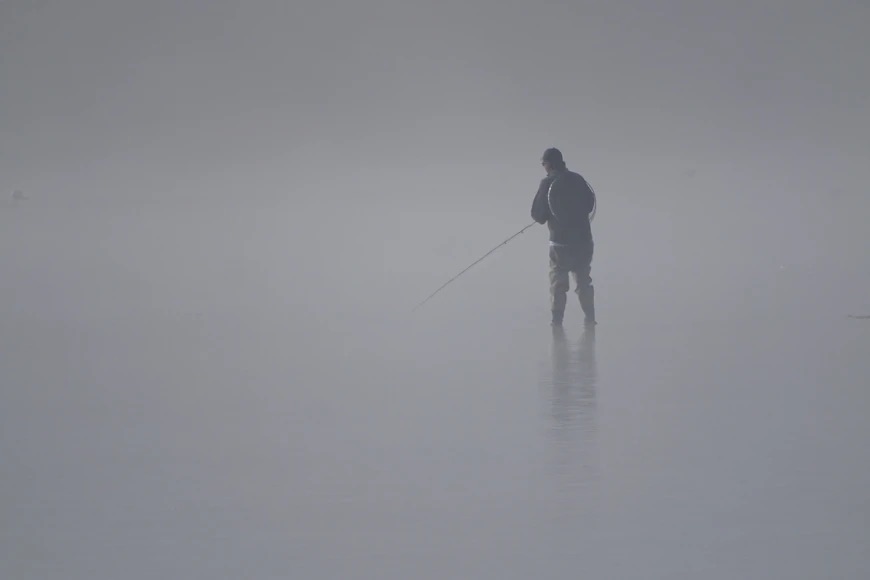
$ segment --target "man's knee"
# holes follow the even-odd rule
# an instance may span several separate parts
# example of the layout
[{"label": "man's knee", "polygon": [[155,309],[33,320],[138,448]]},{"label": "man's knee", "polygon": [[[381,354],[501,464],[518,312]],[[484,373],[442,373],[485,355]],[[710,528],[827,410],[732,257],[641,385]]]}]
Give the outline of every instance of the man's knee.
[{"label": "man's knee", "polygon": [[566,293],[569,289],[569,281],[567,272],[553,271],[550,276],[550,280],[551,292],[556,293]]},{"label": "man's knee", "polygon": [[589,270],[582,270],[573,272],[576,286],[576,291],[579,293],[582,289],[590,287],[592,284],[592,279]]},{"label": "man's knee", "polygon": [[569,284],[566,279],[566,281],[559,281],[551,284],[551,292],[555,294],[560,293],[567,293],[569,289]]}]

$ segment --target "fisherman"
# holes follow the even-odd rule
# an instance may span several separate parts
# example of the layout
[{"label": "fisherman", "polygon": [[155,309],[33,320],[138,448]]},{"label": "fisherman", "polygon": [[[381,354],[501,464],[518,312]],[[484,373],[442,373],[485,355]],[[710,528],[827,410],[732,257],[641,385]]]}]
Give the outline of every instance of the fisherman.
[{"label": "fisherman", "polygon": [[555,148],[549,148],[543,154],[540,162],[547,174],[540,184],[531,209],[531,216],[538,223],[547,224],[549,229],[550,289],[550,299],[553,327],[562,325],[569,287],[569,272],[573,274],[577,293],[587,327],[593,327],[596,323],[594,301],[594,289],[590,275],[594,244],[591,231],[590,216],[594,212],[596,204],[595,193],[582,176],[567,169],[561,151]]}]

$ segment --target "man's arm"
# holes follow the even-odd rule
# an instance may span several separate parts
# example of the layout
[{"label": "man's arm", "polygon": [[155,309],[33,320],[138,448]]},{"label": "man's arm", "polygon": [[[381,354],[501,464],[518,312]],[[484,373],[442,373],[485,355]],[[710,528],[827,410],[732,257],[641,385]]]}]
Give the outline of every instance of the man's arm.
[{"label": "man's arm", "polygon": [[541,182],[532,204],[531,213],[531,217],[538,223],[543,224],[547,222],[550,216],[549,204],[547,198],[549,186],[549,181],[545,179],[541,181]]}]

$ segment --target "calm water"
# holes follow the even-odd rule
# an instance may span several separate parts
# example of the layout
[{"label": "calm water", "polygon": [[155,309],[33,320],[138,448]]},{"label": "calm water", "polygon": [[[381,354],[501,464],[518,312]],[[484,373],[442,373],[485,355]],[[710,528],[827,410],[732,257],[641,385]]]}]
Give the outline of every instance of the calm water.
[{"label": "calm water", "polygon": [[[578,306],[571,301],[564,332],[552,332],[541,304],[510,306],[511,258],[482,270],[414,316],[384,310],[374,297],[368,310],[351,301],[364,289],[355,280],[308,264],[305,278],[282,274],[275,248],[251,263],[233,243],[181,247],[183,228],[167,226],[151,245],[148,228],[116,222],[83,238],[41,222],[15,252],[6,244],[0,348],[0,422],[3,468],[0,474],[0,577],[14,579],[336,579],[433,578],[771,579],[866,578],[870,573],[870,449],[867,444],[870,398],[870,325],[833,308],[813,312],[774,304],[770,293],[756,293],[750,315],[674,308],[685,296],[650,304],[638,298],[634,312],[616,307],[635,290],[600,282],[602,324],[593,332],[582,331]],[[522,283],[518,300],[547,291],[543,279]],[[484,284],[499,284],[497,292],[483,293]]]}]

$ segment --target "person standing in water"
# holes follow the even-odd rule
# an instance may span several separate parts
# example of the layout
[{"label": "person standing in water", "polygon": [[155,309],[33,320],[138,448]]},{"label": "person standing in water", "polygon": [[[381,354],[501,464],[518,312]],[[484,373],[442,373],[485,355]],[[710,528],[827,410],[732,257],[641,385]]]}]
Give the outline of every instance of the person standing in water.
[{"label": "person standing in water", "polygon": [[538,223],[548,225],[549,233],[550,288],[551,322],[555,327],[562,325],[569,287],[569,272],[573,275],[580,304],[585,317],[585,326],[591,327],[596,324],[591,268],[594,246],[590,223],[596,207],[596,195],[581,174],[568,170],[560,149],[550,148],[543,153],[541,163],[547,175],[540,183],[532,204],[531,217]]}]

